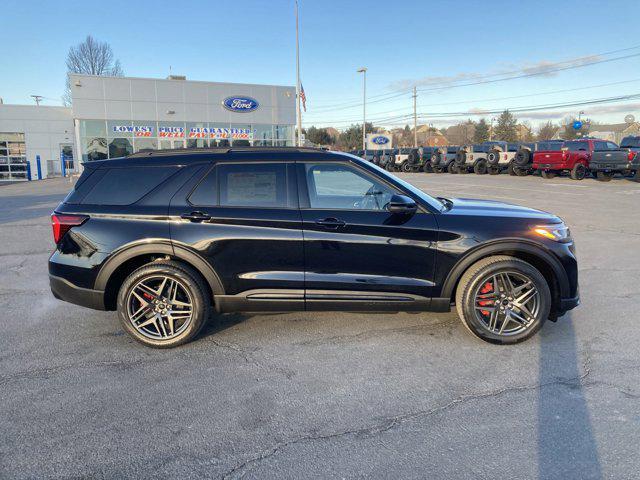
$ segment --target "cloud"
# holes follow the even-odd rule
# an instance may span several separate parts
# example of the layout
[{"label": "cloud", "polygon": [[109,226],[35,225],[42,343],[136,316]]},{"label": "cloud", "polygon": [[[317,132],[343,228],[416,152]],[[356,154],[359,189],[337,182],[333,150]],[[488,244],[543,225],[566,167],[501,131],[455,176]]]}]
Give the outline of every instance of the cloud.
[{"label": "cloud", "polygon": [[414,86],[421,87],[439,87],[446,88],[454,86],[460,83],[466,83],[476,81],[493,81],[505,78],[524,76],[535,76],[550,77],[558,75],[558,72],[567,69],[579,67],[604,60],[602,56],[598,55],[579,57],[559,62],[543,60],[533,63],[527,62],[519,64],[502,64],[486,72],[463,72],[448,76],[428,76],[416,79],[402,79],[389,83],[388,88],[392,90],[406,90]]}]

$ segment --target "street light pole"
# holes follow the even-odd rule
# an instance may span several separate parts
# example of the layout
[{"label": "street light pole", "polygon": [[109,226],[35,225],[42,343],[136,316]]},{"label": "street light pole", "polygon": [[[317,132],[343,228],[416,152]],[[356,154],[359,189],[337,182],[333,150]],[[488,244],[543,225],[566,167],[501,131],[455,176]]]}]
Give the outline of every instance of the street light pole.
[{"label": "street light pole", "polygon": [[414,126],[414,148],[417,148],[418,144],[417,143],[417,112],[416,108],[417,90],[416,86],[414,86],[413,90],[413,94]]},{"label": "street light pole", "polygon": [[299,32],[298,9],[298,1],[296,0],[295,3],[296,32],[296,99],[297,121],[297,146],[302,146],[302,131],[301,108],[301,102],[300,95],[301,91],[300,76],[299,44]]},{"label": "street light pole", "polygon": [[357,70],[358,73],[363,73],[363,123],[362,142],[363,150],[366,150],[366,76],[367,68],[363,67]]}]

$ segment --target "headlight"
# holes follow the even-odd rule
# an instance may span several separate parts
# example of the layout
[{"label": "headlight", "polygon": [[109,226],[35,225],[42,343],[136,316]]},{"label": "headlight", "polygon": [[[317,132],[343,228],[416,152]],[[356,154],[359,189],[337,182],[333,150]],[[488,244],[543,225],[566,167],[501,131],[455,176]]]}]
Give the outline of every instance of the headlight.
[{"label": "headlight", "polygon": [[534,227],[533,232],[538,235],[555,241],[561,242],[568,241],[571,237],[570,230],[565,224],[561,223],[562,224],[547,225],[543,225]]}]

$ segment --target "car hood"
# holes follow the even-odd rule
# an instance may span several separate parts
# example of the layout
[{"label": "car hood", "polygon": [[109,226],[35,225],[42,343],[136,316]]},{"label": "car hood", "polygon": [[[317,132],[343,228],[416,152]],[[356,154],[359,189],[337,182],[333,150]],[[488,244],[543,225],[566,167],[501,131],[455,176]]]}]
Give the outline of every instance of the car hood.
[{"label": "car hood", "polygon": [[456,215],[482,216],[493,217],[506,217],[526,219],[544,220],[550,223],[559,223],[563,220],[553,214],[532,208],[489,200],[461,198],[449,199],[451,203],[447,214]]}]

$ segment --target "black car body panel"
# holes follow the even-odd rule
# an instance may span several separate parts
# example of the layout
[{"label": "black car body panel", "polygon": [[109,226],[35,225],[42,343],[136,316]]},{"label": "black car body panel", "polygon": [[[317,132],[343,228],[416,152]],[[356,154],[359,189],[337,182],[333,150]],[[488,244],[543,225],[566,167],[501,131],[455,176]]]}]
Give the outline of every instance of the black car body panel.
[{"label": "black car body panel", "polygon": [[[48,261],[52,292],[56,297],[92,308],[115,309],[115,292],[125,272],[154,258],[173,258],[187,263],[204,276],[218,311],[319,310],[449,310],[459,277],[472,262],[491,254],[511,254],[528,259],[557,285],[554,310],[558,315],[578,304],[577,264],[572,240],[564,243],[543,239],[530,232],[535,226],[561,223],[558,217],[538,210],[495,202],[464,199],[436,200],[371,163],[350,155],[311,149],[250,148],[138,154],[128,158],[95,162],[87,167],[73,192],[55,209],[58,214],[86,214],[90,219],[66,233]],[[352,171],[388,190],[415,202],[416,212],[404,213],[359,208],[357,198],[352,208],[314,207],[308,183],[318,174],[335,176],[332,165]],[[141,197],[126,205],[93,204],[83,202],[103,179],[115,174],[100,172],[121,168],[152,168],[169,169],[137,192],[125,192],[122,197]],[[258,186],[263,164],[271,165],[267,176],[276,186],[275,207],[223,206],[230,197],[229,182],[242,186],[248,178]],[[343,196],[333,199],[331,191],[323,193],[323,202],[352,202]],[[254,174],[236,171],[238,165],[256,165]],[[372,191],[376,203],[380,192]]]}]

